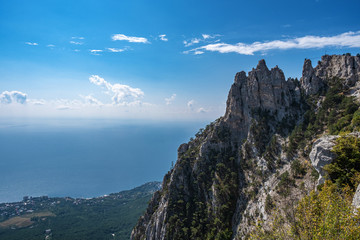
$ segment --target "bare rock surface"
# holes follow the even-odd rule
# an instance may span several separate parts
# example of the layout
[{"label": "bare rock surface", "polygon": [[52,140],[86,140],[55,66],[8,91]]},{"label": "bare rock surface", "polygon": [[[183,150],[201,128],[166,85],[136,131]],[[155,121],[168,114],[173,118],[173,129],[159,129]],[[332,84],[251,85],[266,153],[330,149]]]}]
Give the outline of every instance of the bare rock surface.
[{"label": "bare rock surface", "polygon": [[360,184],[359,184],[356,191],[354,196],[353,199],[352,204],[356,210],[357,209],[360,208]]},{"label": "bare rock surface", "polygon": [[332,152],[331,153],[332,147],[337,143],[335,142],[338,137],[337,135],[327,135],[320,138],[313,143],[312,151],[310,153],[309,157],[311,161],[312,166],[318,171],[319,175],[318,184],[320,184],[324,183],[324,180],[325,172],[323,169],[324,166],[330,163],[335,159],[336,155]]}]

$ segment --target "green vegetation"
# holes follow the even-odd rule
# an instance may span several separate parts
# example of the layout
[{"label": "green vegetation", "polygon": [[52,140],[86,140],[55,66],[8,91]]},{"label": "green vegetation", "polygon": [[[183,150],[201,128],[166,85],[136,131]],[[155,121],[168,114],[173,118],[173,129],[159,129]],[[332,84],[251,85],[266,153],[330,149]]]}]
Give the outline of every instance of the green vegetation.
[{"label": "green vegetation", "polygon": [[[296,126],[289,137],[287,148],[288,157],[294,157],[300,148],[306,158],[311,142],[321,134],[325,133],[340,136],[332,150],[336,156],[332,163],[324,167],[328,174],[328,180],[323,185],[319,186],[317,191],[313,190],[298,202],[287,202],[275,212],[271,196],[267,195],[265,202],[265,211],[273,218],[272,225],[265,225],[261,222],[257,222],[256,228],[252,233],[250,239],[297,239],[304,240],[317,239],[321,240],[330,239],[360,239],[360,214],[354,212],[352,205],[352,198],[360,181],[360,139],[350,132],[360,131],[360,113],[359,104],[355,102],[353,97],[346,96],[346,89],[341,79],[334,78],[329,80],[325,95],[312,96],[307,99],[309,110],[305,113],[303,122]],[[291,162],[291,176],[287,171],[279,176],[279,182],[276,189],[279,195],[288,197],[291,186],[295,187],[295,179],[300,179],[306,175],[307,167],[298,158]],[[319,175],[313,167],[309,178],[315,183]],[[304,181],[299,187],[304,190]]]},{"label": "green vegetation", "polygon": [[360,228],[358,224],[360,220],[360,216],[358,214],[354,214],[351,204],[352,198],[339,190],[336,185],[335,185],[330,182],[326,182],[319,193],[313,191],[307,196],[300,201],[296,210],[296,216],[298,220],[293,228],[294,233],[301,239],[360,239]]},{"label": "green vegetation", "polygon": [[[6,240],[23,239],[32,240],[45,239],[45,230],[51,229],[52,239],[70,240],[79,239],[119,239],[128,240],[132,229],[145,210],[152,194],[160,183],[149,183],[135,189],[114,194],[104,197],[89,199],[55,198],[49,198],[49,207],[44,211],[18,217],[11,218],[0,223],[0,240]],[[16,225],[21,222],[27,225]],[[38,204],[44,204],[44,202]]]},{"label": "green vegetation", "polygon": [[306,100],[310,109],[304,114],[304,119],[302,123],[296,126],[289,137],[289,144],[287,150],[289,155],[293,154],[296,150],[304,148],[308,142],[326,130],[329,134],[337,134],[356,130],[360,130],[360,114],[359,105],[355,103],[354,98],[344,95],[347,92],[343,85],[342,79],[334,78],[328,81],[328,89],[322,100],[320,107],[317,107],[317,103],[323,96],[312,96]]},{"label": "green vegetation", "polygon": [[288,171],[285,171],[284,173],[279,176],[280,181],[279,182],[276,188],[279,195],[284,196],[285,196],[289,195],[290,191],[290,187],[295,186],[295,181],[294,179],[290,177],[290,175]]},{"label": "green vegetation", "polygon": [[51,212],[36,212],[38,213],[25,214],[25,215],[13,217],[2,222],[0,222],[0,227],[3,228],[8,228],[13,227],[18,228],[22,228],[31,226],[34,222],[34,219],[39,218],[52,216],[56,216]]},{"label": "green vegetation", "polygon": [[343,135],[337,139],[337,144],[333,147],[333,151],[337,156],[332,163],[328,164],[324,168],[328,173],[331,180],[337,184],[340,188],[348,185],[354,191],[358,183],[355,179],[357,175],[360,171],[360,139],[352,135]]},{"label": "green vegetation", "polygon": [[274,204],[272,199],[270,195],[268,194],[267,194],[265,202],[265,210],[267,213],[271,213],[271,211],[274,207]]},{"label": "green vegetation", "polygon": [[290,225],[286,225],[284,217],[278,213],[274,216],[274,220],[270,229],[264,229],[261,223],[258,224],[255,231],[251,235],[250,239],[257,240],[286,240],[290,239],[311,240],[315,239],[322,240],[330,240],[347,239],[351,240],[360,239],[360,228],[359,223],[360,219],[360,215],[354,213],[351,204],[351,194],[339,190],[336,185],[329,181],[327,181],[319,192],[313,191],[302,199],[294,210],[295,214]]},{"label": "green vegetation", "polygon": [[[180,156],[177,162],[177,169],[181,168],[181,171],[177,171],[171,178],[191,178],[191,182],[188,189],[185,190],[183,186],[172,187],[167,190],[170,196],[168,209],[169,217],[167,225],[166,239],[196,239],[200,240],[207,239],[230,239],[232,235],[232,210],[236,207],[236,203],[238,194],[238,168],[235,160],[237,156],[233,151],[231,147],[218,150],[212,149],[208,149],[207,160],[199,158],[200,143],[210,134],[213,136],[212,143],[230,142],[230,134],[229,130],[225,125],[221,126],[212,123],[204,129],[200,129],[195,138],[190,141],[188,150]],[[205,199],[212,195],[216,195],[216,204],[212,205]],[[190,171],[196,163],[201,171],[197,172]],[[181,173],[181,177],[176,175]]]},{"label": "green vegetation", "polygon": [[306,169],[304,165],[303,167],[303,164],[297,159],[295,159],[291,164],[291,173],[292,173],[294,177],[301,177],[306,174]]}]

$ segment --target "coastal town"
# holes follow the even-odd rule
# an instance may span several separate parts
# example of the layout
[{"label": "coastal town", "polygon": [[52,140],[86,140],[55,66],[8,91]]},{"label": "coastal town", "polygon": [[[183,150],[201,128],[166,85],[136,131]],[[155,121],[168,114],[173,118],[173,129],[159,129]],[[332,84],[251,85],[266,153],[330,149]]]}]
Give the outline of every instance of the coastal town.
[{"label": "coastal town", "polygon": [[65,197],[61,198],[57,197],[53,198],[46,196],[34,197],[28,196],[24,196],[22,201],[18,202],[8,203],[0,203],[0,227],[2,222],[10,218],[18,216],[22,216],[36,213],[46,211],[50,211],[57,206],[67,204],[74,205],[78,205],[85,204],[88,206],[99,204],[105,200],[113,200],[120,199],[125,195],[121,193],[113,193],[113,194],[92,198],[77,198]]}]

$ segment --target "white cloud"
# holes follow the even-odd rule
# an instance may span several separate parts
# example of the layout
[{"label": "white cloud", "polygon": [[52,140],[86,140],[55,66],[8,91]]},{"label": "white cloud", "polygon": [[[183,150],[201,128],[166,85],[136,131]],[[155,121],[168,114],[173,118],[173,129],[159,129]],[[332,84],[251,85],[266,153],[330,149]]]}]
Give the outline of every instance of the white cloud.
[{"label": "white cloud", "polygon": [[149,42],[146,38],[142,37],[137,37],[127,36],[123,34],[115,34],[112,36],[112,40],[115,41],[120,40],[137,43],[149,43]]},{"label": "white cloud", "polygon": [[[192,38],[191,40],[187,40],[183,41],[185,47],[193,46],[191,45],[197,44],[201,42],[213,42],[215,41],[210,39],[213,39],[217,37],[222,35],[216,34],[212,35],[208,34],[201,34],[202,38]],[[197,52],[199,53],[197,54],[203,54],[201,53]],[[220,40],[216,40],[215,42],[218,41]],[[183,52],[186,53],[188,52]]]},{"label": "white cloud", "polygon": [[45,105],[47,102],[43,99],[27,99],[27,103],[34,105]]},{"label": "white cloud", "polygon": [[55,108],[58,110],[67,110],[72,109],[70,106],[64,105],[60,105]]},{"label": "white cloud", "polygon": [[194,52],[195,55],[200,55],[205,53],[202,51],[197,50],[195,51]]},{"label": "white cloud", "polygon": [[70,41],[71,44],[77,45],[81,45],[84,43],[82,42],[74,41]]},{"label": "white cloud", "polygon": [[90,82],[96,85],[101,86],[106,88],[112,96],[112,97],[113,104],[118,104],[116,105],[123,104],[138,101],[138,99],[144,96],[144,92],[141,89],[137,88],[133,88],[127,85],[118,84],[118,83],[114,84],[111,84],[102,78],[97,75],[92,75],[89,79]]},{"label": "white cloud", "polygon": [[0,103],[7,104],[17,103],[21,104],[25,104],[27,99],[27,94],[23,93],[19,91],[5,91],[0,94]]},{"label": "white cloud", "polygon": [[184,40],[186,41],[183,41],[183,42],[185,46],[186,47],[191,46],[200,42],[201,39],[195,38],[192,39],[188,41]]},{"label": "white cloud", "polygon": [[32,46],[37,46],[38,44],[39,43],[31,42],[25,42],[25,44]]},{"label": "white cloud", "polygon": [[103,103],[91,95],[84,96],[80,95],[80,97],[82,97],[84,99],[85,103],[86,104],[100,106],[104,105]]},{"label": "white cloud", "polygon": [[188,100],[187,107],[191,110],[193,110],[193,107],[195,103],[195,100],[190,100],[189,102]]},{"label": "white cloud", "polygon": [[205,39],[211,38],[212,37],[208,34],[202,34],[202,37]]},{"label": "white cloud", "polygon": [[175,99],[176,98],[176,94],[172,94],[170,98],[165,98],[166,105],[170,105]]},{"label": "white cloud", "polygon": [[327,47],[360,47],[360,31],[355,32],[348,32],[333,36],[328,37],[314,36],[308,36],[290,39],[282,40],[277,40],[266,42],[254,42],[250,44],[242,43],[232,44],[220,43],[210,44],[203,46],[191,50],[189,51],[194,52],[204,50],[223,53],[236,53],[246,55],[253,55],[255,52],[272,50],[279,49],[277,50],[298,49],[320,48]]},{"label": "white cloud", "polygon": [[72,36],[72,39],[76,39],[83,40],[86,38],[82,37],[78,37],[74,36],[73,38]]},{"label": "white cloud", "polygon": [[201,107],[196,111],[199,113],[206,113],[209,111],[205,109],[206,108]]},{"label": "white cloud", "polygon": [[126,49],[111,48],[107,48],[108,51],[117,53],[118,52],[122,52],[126,50]]},{"label": "white cloud", "polygon": [[56,46],[52,44],[48,44],[47,47],[51,47],[51,48]]},{"label": "white cloud", "polygon": [[90,50],[91,54],[96,55],[101,55],[99,53],[103,52],[103,50],[93,49]]},{"label": "white cloud", "polygon": [[164,41],[168,41],[167,37],[166,39],[166,34],[161,34],[160,36],[159,34],[160,40]]}]

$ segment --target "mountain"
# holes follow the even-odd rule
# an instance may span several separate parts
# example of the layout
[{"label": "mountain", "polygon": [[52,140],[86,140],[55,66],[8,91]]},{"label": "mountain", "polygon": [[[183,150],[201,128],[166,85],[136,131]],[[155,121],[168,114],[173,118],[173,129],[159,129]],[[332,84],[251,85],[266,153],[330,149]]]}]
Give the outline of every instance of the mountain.
[{"label": "mountain", "polygon": [[65,197],[66,198],[32,197],[25,197],[22,202],[8,203],[0,204],[0,239],[4,240],[37,239],[60,239],[64,240],[69,239],[85,239],[89,240],[94,239],[129,239],[131,231],[140,215],[143,213],[153,193],[158,190],[161,186],[159,182],[150,182],[133,189],[99,197],[86,199]]},{"label": "mountain", "polygon": [[[154,194],[145,213],[139,220],[131,235],[132,240],[149,239],[155,240],[172,239],[263,239],[311,239],[299,237],[306,231],[307,235],[314,224],[306,225],[300,210],[303,202],[309,209],[313,208],[302,201],[307,197],[338,196],[336,191],[327,189],[343,189],[348,186],[348,196],[353,196],[360,178],[360,157],[359,148],[360,112],[359,108],[360,92],[360,56],[343,55],[324,55],[314,69],[309,59],[305,60],[301,79],[285,78],[283,71],[277,66],[269,70],[264,60],[260,60],[257,66],[247,74],[243,71],[236,74],[228,96],[225,114],[196,133],[195,138],[181,145],[178,149],[178,158],[174,167],[165,175],[161,189]],[[353,216],[346,207],[348,220],[353,221]],[[360,234],[360,229],[354,225],[356,229],[350,234]],[[346,234],[338,230],[335,234]],[[324,183],[325,178],[331,180]],[[317,212],[327,212],[318,209]]]}]

